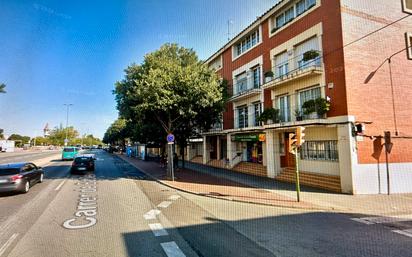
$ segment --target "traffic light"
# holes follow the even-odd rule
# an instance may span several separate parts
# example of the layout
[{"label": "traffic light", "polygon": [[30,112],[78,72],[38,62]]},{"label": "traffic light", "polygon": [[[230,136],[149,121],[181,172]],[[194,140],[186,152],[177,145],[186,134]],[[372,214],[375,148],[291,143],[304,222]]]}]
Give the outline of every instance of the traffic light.
[{"label": "traffic light", "polygon": [[298,147],[302,146],[305,141],[304,139],[305,135],[304,133],[305,127],[298,127],[296,133],[296,137],[297,141],[296,143]]},{"label": "traffic light", "polygon": [[293,154],[297,153],[296,152],[297,144],[297,138],[295,133],[289,133],[289,152]]},{"label": "traffic light", "polygon": [[412,60],[412,33],[405,33],[406,45],[407,56],[409,60]]},{"label": "traffic light", "polygon": [[402,6],[403,12],[410,14],[412,14],[412,0],[401,0],[402,2]]}]

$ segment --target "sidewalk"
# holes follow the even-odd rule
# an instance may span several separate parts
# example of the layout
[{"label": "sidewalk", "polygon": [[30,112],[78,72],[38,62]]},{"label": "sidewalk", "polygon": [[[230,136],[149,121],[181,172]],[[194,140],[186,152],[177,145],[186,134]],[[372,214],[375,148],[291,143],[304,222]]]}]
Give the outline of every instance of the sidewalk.
[{"label": "sidewalk", "polygon": [[301,191],[301,202],[296,202],[296,196],[295,185],[276,181],[272,179],[253,176],[234,172],[223,169],[187,162],[185,164],[186,169],[175,173],[176,180],[172,181],[165,178],[165,169],[160,167],[159,163],[142,161],[122,155],[117,155],[121,158],[135,166],[135,167],[161,183],[179,190],[201,195],[229,200],[282,207],[344,212],[368,215],[375,215],[390,216],[412,214],[412,194],[390,195],[349,195],[333,193],[302,186]]}]

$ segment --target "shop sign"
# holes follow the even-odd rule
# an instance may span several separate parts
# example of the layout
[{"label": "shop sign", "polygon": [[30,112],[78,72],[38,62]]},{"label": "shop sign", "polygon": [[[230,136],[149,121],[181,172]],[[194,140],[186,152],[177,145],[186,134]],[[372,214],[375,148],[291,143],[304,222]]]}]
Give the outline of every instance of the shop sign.
[{"label": "shop sign", "polygon": [[240,134],[232,136],[232,141],[243,142],[255,142],[259,141],[259,135],[257,134]]},{"label": "shop sign", "polygon": [[266,134],[259,134],[259,141],[261,142],[265,142],[266,140]]}]

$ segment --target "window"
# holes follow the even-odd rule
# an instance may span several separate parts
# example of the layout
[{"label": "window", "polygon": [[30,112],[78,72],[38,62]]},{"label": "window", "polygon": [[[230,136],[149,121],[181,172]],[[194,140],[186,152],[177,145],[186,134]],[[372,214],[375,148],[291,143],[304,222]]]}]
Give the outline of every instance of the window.
[{"label": "window", "polygon": [[306,8],[305,7],[305,0],[303,0],[299,1],[296,5],[296,15],[298,16],[305,12]]},{"label": "window", "polygon": [[242,106],[237,108],[238,114],[238,128],[244,128],[248,127],[248,107],[246,106]]},{"label": "window", "polygon": [[276,18],[276,28],[278,28],[282,27],[285,23],[285,16],[283,13],[277,17]]},{"label": "window", "polygon": [[294,5],[288,9],[277,16],[276,17],[273,21],[274,29],[272,30],[272,34],[274,32],[285,25],[296,17],[300,15],[301,15],[312,7],[316,5],[316,0],[300,0]]},{"label": "window", "polygon": [[[296,46],[295,47],[294,51],[295,55],[295,58],[297,62],[297,66],[299,69],[303,69],[312,66],[320,66],[321,64],[321,60],[319,50],[319,41],[317,36],[313,36],[315,37],[310,38]],[[315,51],[319,53],[319,56],[314,59],[304,61],[303,58],[304,58],[304,54],[309,51]]]},{"label": "window", "polygon": [[402,0],[402,4],[403,12],[410,14],[412,14],[412,0]]},{"label": "window", "polygon": [[338,155],[338,150],[337,141],[307,141],[302,145],[300,153],[300,158],[303,160],[318,160],[333,161],[337,161],[339,160]]},{"label": "window", "polygon": [[239,74],[241,75],[236,76],[236,90],[237,88],[236,94],[238,94],[242,92],[247,90],[247,78],[246,73]]},{"label": "window", "polygon": [[280,121],[285,122],[291,121],[290,120],[290,96],[288,95],[284,96],[282,96],[278,98],[278,103],[279,115]]},{"label": "window", "polygon": [[276,64],[275,73],[276,73],[275,76],[277,78],[288,74],[289,72],[289,67],[288,56],[287,52],[283,52],[285,53],[280,54],[275,57],[275,66]]},{"label": "window", "polygon": [[310,100],[314,100],[320,97],[321,97],[321,92],[320,87],[315,87],[317,88],[314,88],[306,90],[299,92],[299,104],[300,108],[298,109],[301,109],[301,107],[305,102]]},{"label": "window", "polygon": [[256,88],[260,88],[261,84],[261,79],[260,68],[259,66],[257,67],[253,69],[252,68],[253,76],[253,87]]},{"label": "window", "polygon": [[243,38],[241,42],[240,42],[236,45],[235,50],[236,56],[239,56],[245,52],[250,49],[257,44],[258,44],[260,39],[259,34],[259,30],[257,30]]},{"label": "window", "polygon": [[412,33],[406,33],[405,36],[406,40],[407,56],[409,60],[412,60]]},{"label": "window", "polygon": [[294,7],[292,7],[286,11],[285,14],[285,23],[287,23],[294,19]]},{"label": "window", "polygon": [[259,102],[257,102],[253,104],[254,106],[254,124],[255,126],[259,126],[261,125],[259,121],[256,119],[260,116],[261,112],[261,103]]}]

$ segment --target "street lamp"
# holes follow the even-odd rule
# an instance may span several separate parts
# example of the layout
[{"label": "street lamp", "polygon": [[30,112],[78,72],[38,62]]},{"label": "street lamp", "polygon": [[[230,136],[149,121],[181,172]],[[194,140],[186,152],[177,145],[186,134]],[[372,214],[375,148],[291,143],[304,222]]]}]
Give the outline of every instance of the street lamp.
[{"label": "street lamp", "polygon": [[396,110],[394,98],[394,89],[392,71],[392,58],[397,55],[407,50],[412,47],[412,46],[407,46],[407,47],[393,54],[389,57],[384,60],[375,70],[370,73],[366,79],[365,78],[364,84],[368,84],[372,79],[380,68],[388,61],[390,79],[391,87],[392,107],[394,121],[395,131],[395,135],[398,136],[399,134],[397,123]]},{"label": "street lamp", "polygon": [[66,133],[64,145],[67,146],[68,140],[68,129],[69,113],[69,109],[72,105],[73,107],[73,104],[65,104],[63,105],[67,107],[66,123]]}]

